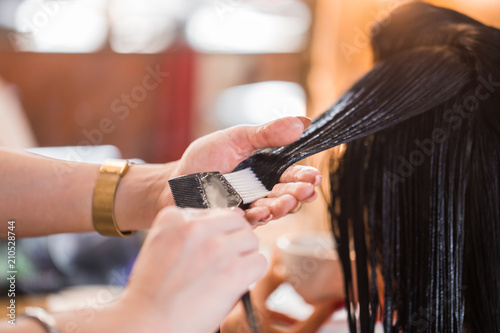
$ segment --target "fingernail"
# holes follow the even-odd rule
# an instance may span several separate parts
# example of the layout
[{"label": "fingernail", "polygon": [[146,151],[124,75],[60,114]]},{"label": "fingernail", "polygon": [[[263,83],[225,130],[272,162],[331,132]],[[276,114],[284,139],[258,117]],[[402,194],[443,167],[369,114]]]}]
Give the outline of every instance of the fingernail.
[{"label": "fingernail", "polygon": [[311,202],[315,200],[317,198],[318,194],[319,193],[315,192],[307,198],[302,201],[307,202]]},{"label": "fingernail", "polygon": [[304,128],[304,130],[308,128],[311,124],[312,120],[310,118],[301,116],[299,116],[295,117],[299,119],[303,122]]},{"label": "fingernail", "polygon": [[315,178],[315,182],[314,185],[317,186],[321,183],[322,179],[322,176],[321,175],[317,175]]},{"label": "fingernail", "polygon": [[273,219],[273,215],[271,214],[269,214],[266,218],[261,221],[265,223],[266,223],[272,220]]}]

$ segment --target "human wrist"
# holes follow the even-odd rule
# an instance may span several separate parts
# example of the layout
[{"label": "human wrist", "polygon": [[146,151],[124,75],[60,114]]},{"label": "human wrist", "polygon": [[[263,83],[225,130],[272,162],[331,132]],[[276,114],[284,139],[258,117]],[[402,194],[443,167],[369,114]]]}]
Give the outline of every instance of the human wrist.
[{"label": "human wrist", "polygon": [[174,202],[170,187],[169,188],[168,181],[170,179],[176,177],[180,175],[178,171],[179,161],[175,161],[167,164],[168,172],[168,176],[164,177],[165,186],[162,193],[158,199],[158,212],[164,208],[168,206],[175,206],[175,202]]},{"label": "human wrist", "polygon": [[130,168],[119,184],[116,194],[115,205],[115,214],[118,226],[120,230],[137,230],[149,228],[156,215],[160,209],[160,199],[167,185],[168,175],[168,168],[163,164],[134,164]]},{"label": "human wrist", "polygon": [[71,311],[54,313],[53,315],[56,321],[58,330],[62,333],[77,332],[86,332],[99,333],[110,332],[133,333],[142,333],[134,328],[140,325],[139,319],[134,312],[123,309],[117,302],[97,308],[87,308],[79,309],[78,312]]},{"label": "human wrist", "polygon": [[163,330],[154,330],[154,324],[149,311],[144,307],[134,303],[124,302],[120,300],[116,303],[110,309],[111,316],[115,318],[115,322],[121,321],[114,327],[117,327],[106,332],[138,333],[159,333]]},{"label": "human wrist", "polygon": [[128,318],[127,330],[122,333],[159,333],[169,331],[166,322],[166,316],[158,314],[157,310],[162,308],[154,305],[154,300],[144,295],[138,294],[138,290],[131,292],[130,287],[127,287],[122,296],[114,305],[114,311],[118,313],[120,317]]}]

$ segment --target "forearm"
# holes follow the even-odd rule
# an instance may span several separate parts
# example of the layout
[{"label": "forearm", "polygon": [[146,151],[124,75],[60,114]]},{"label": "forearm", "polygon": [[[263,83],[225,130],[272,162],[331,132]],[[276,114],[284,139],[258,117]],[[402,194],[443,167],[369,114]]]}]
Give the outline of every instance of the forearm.
[{"label": "forearm", "polygon": [[[69,162],[45,158],[37,155],[0,149],[0,222],[16,221],[16,236],[27,237],[69,232],[85,232],[94,231],[92,220],[92,196],[99,173],[99,165]],[[148,228],[161,205],[171,204],[170,198],[164,192],[170,173],[176,164],[175,163],[164,165],[133,165],[120,182],[115,199],[115,214],[119,229],[124,230],[134,230]],[[7,226],[0,228],[0,237],[5,238],[7,231]]]},{"label": "forearm", "polygon": [[98,308],[88,308],[80,309],[75,312],[55,313],[53,315],[60,333],[74,333],[78,332],[99,333],[116,332],[129,333],[136,333],[149,332],[144,322],[148,320],[141,320],[140,315],[142,312],[138,310],[134,312],[130,307],[125,307],[119,304]]},{"label": "forearm", "polygon": [[[147,326],[147,320],[141,320],[140,315],[140,311],[133,311],[120,305],[114,305],[97,308],[86,308],[67,312],[51,313],[55,320],[57,329],[61,333],[75,333],[79,332],[98,333],[116,332],[131,333],[151,332]],[[22,317],[17,318],[14,326],[5,321],[0,321],[0,332],[13,333],[44,333],[47,331],[34,319],[20,316]]]}]

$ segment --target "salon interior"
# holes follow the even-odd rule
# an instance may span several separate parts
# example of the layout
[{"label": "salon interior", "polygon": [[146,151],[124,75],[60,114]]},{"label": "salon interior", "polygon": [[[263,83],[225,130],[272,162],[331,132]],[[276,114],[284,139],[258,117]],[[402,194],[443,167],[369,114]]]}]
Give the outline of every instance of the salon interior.
[{"label": "salon interior", "polygon": [[[388,15],[403,0],[36,0],[1,0],[0,5],[0,147],[26,150],[54,158],[101,164],[107,158],[131,159],[137,163],[163,163],[177,160],[192,141],[211,132],[238,125],[259,125],[284,116],[316,117],[327,109],[357,80],[373,67],[373,58],[370,45],[370,30],[376,20]],[[118,297],[125,286],[145,236],[145,231],[128,238],[106,238],[95,233],[65,234],[17,240],[17,259],[21,263],[17,277],[17,307],[38,306],[50,311],[66,311],[87,306],[98,308]],[[306,320],[314,309],[314,303],[326,296],[338,299],[338,309],[319,327],[318,332],[349,332],[345,307],[342,270],[331,235],[328,211],[324,190],[314,202],[304,204],[299,211],[255,229],[260,241],[260,251],[284,273],[284,281],[271,292],[266,302],[268,308],[299,320]],[[500,29],[500,2],[496,0],[435,0],[428,3],[457,10],[486,24]],[[0,270],[0,315],[6,317],[8,283],[6,269]],[[299,162],[325,171],[325,152]],[[0,258],[7,257],[7,245],[2,241]],[[380,323],[374,331],[384,331]]]}]

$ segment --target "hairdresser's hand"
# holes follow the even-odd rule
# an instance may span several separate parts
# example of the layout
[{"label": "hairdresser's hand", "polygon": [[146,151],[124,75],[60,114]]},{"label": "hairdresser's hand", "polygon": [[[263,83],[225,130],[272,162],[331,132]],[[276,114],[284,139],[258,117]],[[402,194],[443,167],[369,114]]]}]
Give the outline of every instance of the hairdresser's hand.
[{"label": "hairdresser's hand", "polygon": [[[283,146],[296,141],[311,122],[309,118],[301,117],[286,117],[260,126],[239,126],[212,133],[195,141],[188,147],[173,173],[172,177],[205,171],[212,171],[217,170],[223,173],[231,173],[238,164],[250,156],[258,149]],[[280,183],[276,185],[268,196],[252,203],[251,208],[246,211],[246,217],[253,224],[263,223],[280,218],[287,214],[302,202],[308,202],[314,200],[317,195],[315,188],[321,182],[321,176],[317,169],[305,166],[293,165],[280,177]]]},{"label": "hairdresser's hand", "polygon": [[[268,309],[266,305],[266,301],[273,291],[277,289],[285,280],[284,272],[281,268],[279,255],[275,252],[270,266],[264,277],[258,282],[251,292],[252,303],[259,323],[261,328],[261,333],[305,333],[316,332],[332,314],[336,310],[341,309],[344,305],[344,298],[341,296],[328,299],[324,301],[313,304],[314,308],[313,312],[306,320],[300,321],[285,314]],[[243,306],[240,301],[233,309],[221,326],[221,333],[252,333],[246,319]],[[287,299],[280,298],[285,301]]]},{"label": "hairdresser's hand", "polygon": [[186,210],[170,207],[161,211],[155,220],[137,260],[123,298],[118,305],[122,309],[122,316],[139,325],[131,325],[130,332],[178,332],[189,333],[214,332],[220,323],[251,283],[255,282],[264,273],[266,266],[266,259],[258,252],[258,241],[244,217],[244,212],[240,209],[195,210],[191,209]]}]

